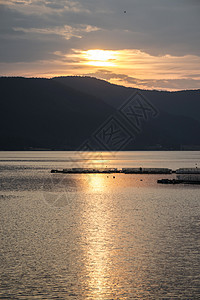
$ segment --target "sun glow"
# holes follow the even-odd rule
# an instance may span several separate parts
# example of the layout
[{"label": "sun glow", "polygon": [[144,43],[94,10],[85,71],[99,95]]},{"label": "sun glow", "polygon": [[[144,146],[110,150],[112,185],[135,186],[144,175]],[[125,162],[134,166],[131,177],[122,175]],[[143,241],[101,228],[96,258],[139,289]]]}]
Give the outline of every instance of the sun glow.
[{"label": "sun glow", "polygon": [[86,64],[94,66],[115,66],[115,61],[117,57],[117,55],[116,51],[106,50],[95,49],[93,50],[82,51],[82,56],[84,59]]}]

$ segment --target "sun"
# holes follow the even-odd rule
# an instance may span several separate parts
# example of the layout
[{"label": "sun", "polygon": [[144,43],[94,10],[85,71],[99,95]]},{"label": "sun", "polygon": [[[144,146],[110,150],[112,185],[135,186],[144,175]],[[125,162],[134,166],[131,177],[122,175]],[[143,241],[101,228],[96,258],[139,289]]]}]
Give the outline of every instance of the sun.
[{"label": "sun", "polygon": [[85,64],[96,66],[113,66],[115,65],[114,61],[116,60],[116,55],[115,51],[110,50],[106,50],[94,49],[93,50],[89,50],[85,51],[82,52],[82,57],[84,58],[85,62]]}]

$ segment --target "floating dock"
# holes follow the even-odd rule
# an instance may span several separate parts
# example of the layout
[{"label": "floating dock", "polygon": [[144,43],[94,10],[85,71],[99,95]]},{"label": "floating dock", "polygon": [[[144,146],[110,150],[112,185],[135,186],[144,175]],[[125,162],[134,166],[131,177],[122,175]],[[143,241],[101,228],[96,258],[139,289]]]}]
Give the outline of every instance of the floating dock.
[{"label": "floating dock", "polygon": [[169,174],[176,173],[176,178],[174,179],[161,179],[157,180],[157,183],[162,184],[191,184],[200,185],[200,168],[183,168],[175,170],[170,169],[166,168],[145,168],[139,167],[141,168],[124,168],[120,169],[114,168],[96,168],[98,169],[92,168],[69,168],[60,170],[56,170],[56,169],[51,170],[51,173],[75,174],[113,174],[117,173],[126,174]]},{"label": "floating dock", "polygon": [[157,180],[157,183],[162,184],[193,184],[200,185],[200,181],[188,180],[172,179],[160,179],[162,180]]},{"label": "floating dock", "polygon": [[171,174],[173,171],[171,169],[165,168],[122,168],[121,173],[128,174]]},{"label": "floating dock", "polygon": [[101,168],[97,169],[91,168],[71,168],[60,170],[51,170],[51,173],[56,173],[75,174],[105,174],[103,173],[110,174],[114,173],[133,174],[171,174],[173,171],[171,169],[165,168],[143,168],[139,167],[141,168],[124,168],[120,169],[114,168]]},{"label": "floating dock", "polygon": [[176,170],[176,174],[200,174],[200,168],[196,168],[198,167],[194,168],[181,168]]},{"label": "floating dock", "polygon": [[157,180],[157,183],[164,184],[195,184],[200,185],[200,168],[196,168],[198,167],[194,168],[184,168],[178,169],[175,171],[176,175],[176,179],[165,179]]}]

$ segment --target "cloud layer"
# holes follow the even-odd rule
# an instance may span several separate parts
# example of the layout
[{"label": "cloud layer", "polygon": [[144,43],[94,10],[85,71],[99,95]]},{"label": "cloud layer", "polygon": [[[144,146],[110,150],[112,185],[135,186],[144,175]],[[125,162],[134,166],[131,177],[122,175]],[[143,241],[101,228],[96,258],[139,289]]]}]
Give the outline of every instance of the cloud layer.
[{"label": "cloud layer", "polygon": [[[123,1],[115,0],[106,1],[88,0],[81,1],[59,0],[0,0],[0,61],[1,75],[16,75],[41,76],[49,74],[55,75],[88,74],[99,74],[99,68],[85,66],[85,64],[81,64],[81,58],[73,54],[91,49],[101,49],[117,51],[122,54],[118,68],[105,70],[114,74],[125,74],[129,80],[124,80],[123,84],[136,84],[131,78],[136,78],[138,84],[151,88],[174,89],[174,85],[177,89],[188,88],[198,88],[199,80],[197,67],[200,55],[200,32],[199,28],[200,22],[200,2],[196,0],[170,0],[166,1],[156,0],[127,0]],[[135,59],[136,50],[142,53],[142,57]],[[157,66],[157,72],[155,66],[150,77],[150,68],[153,64]],[[100,74],[108,79],[103,67]],[[171,71],[166,70],[166,63],[170,63]],[[141,73],[144,68],[146,73]]]}]

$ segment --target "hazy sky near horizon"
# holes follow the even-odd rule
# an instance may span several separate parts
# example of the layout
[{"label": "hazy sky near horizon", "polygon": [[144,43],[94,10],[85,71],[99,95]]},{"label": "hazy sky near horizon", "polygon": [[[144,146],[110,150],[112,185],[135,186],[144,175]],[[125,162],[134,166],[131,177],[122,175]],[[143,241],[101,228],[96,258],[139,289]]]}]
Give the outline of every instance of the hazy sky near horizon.
[{"label": "hazy sky near horizon", "polygon": [[0,76],[10,76],[45,77],[75,75],[88,75],[107,80],[113,83],[142,88],[175,90],[184,89],[196,89],[200,87],[200,0],[194,0],[81,0],[74,1],[66,0],[0,0]]}]

